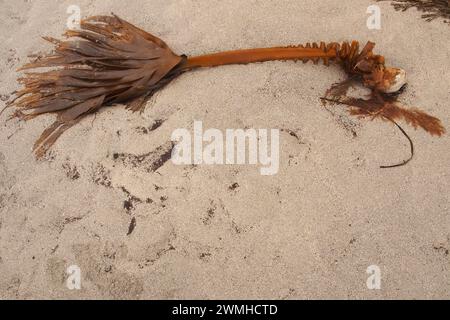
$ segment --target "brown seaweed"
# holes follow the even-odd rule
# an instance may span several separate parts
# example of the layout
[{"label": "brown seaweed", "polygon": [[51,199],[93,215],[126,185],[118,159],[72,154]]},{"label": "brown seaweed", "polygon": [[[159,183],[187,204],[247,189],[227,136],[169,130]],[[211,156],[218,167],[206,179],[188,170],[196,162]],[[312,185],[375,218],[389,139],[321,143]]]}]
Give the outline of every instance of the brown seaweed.
[{"label": "brown seaweed", "polygon": [[173,53],[163,41],[141,30],[116,16],[95,16],[82,21],[80,30],[70,30],[65,33],[66,37],[76,37],[78,40],[62,41],[47,37],[43,38],[55,45],[55,50],[51,54],[38,58],[18,70],[26,70],[45,67],[53,69],[43,72],[25,72],[25,76],[17,80],[25,87],[17,92],[15,100],[10,104],[16,108],[15,116],[25,121],[45,113],[55,113],[57,117],[55,122],[44,131],[33,147],[37,157],[41,157],[55,142],[61,134],[79,121],[86,115],[94,112],[103,106],[126,102],[129,109],[134,111],[141,110],[145,99],[174,78],[173,70],[184,58]]},{"label": "brown seaweed", "polygon": [[[65,34],[67,40],[63,41],[48,37],[44,38],[56,47],[52,53],[35,59],[22,67],[19,71],[25,71],[25,75],[17,80],[24,86],[15,93],[15,98],[6,106],[15,108],[13,116],[23,120],[28,120],[45,113],[56,113],[56,121],[43,132],[34,145],[34,152],[38,158],[43,156],[62,134],[88,114],[94,113],[103,107],[122,103],[133,111],[142,111],[145,106],[145,100],[182,73],[199,68],[213,67],[231,64],[243,64],[276,60],[313,61],[316,65],[321,59],[326,66],[332,61],[339,63],[348,75],[348,79],[341,83],[332,86],[323,99],[349,106],[350,113],[354,115],[388,120],[398,126],[409,139],[406,133],[396,122],[402,120],[415,128],[419,127],[433,135],[440,136],[446,131],[438,119],[419,110],[405,107],[398,101],[400,82],[404,80],[401,69],[386,67],[384,57],[373,53],[374,43],[368,42],[361,50],[357,41],[338,43],[309,43],[297,46],[251,49],[229,51],[188,58],[184,55],[177,55],[160,39],[114,15],[112,16],[95,16],[81,21],[81,30],[68,30]],[[371,97],[366,100],[346,97],[347,89],[354,84],[361,84],[371,89]],[[29,72],[28,69],[47,68],[40,72]]]},{"label": "brown seaweed", "polygon": [[[450,24],[450,0],[395,0],[390,2],[396,11],[405,11],[411,8],[415,8],[424,13],[420,16],[428,22],[432,21],[438,18],[449,19],[443,22]],[[388,0],[376,0],[380,2]]]}]

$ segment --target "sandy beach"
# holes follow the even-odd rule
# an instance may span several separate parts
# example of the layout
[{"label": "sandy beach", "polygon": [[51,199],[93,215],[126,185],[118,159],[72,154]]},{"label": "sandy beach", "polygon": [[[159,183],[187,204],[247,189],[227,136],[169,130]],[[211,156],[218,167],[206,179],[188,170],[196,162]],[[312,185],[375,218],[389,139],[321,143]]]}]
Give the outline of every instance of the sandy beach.
[{"label": "sandy beach", "polygon": [[[345,78],[345,73],[336,65],[328,66],[278,61],[201,70],[183,74],[150,99],[143,114],[129,112],[122,106],[105,108],[65,132],[43,160],[36,160],[31,149],[42,131],[54,121],[50,114],[25,122],[5,119],[13,112],[8,109],[0,118],[0,299],[450,299],[450,141],[447,133],[439,138],[403,125],[415,144],[415,157],[407,166],[386,170],[378,166],[402,161],[408,154],[409,143],[391,123],[351,117],[341,106],[324,107],[319,99],[332,84]],[[59,37],[65,30],[71,4],[79,6],[82,17],[114,13],[166,41],[176,54],[196,55],[225,50],[292,45],[314,41],[339,42],[346,40],[375,41],[375,51],[385,56],[389,65],[402,67],[408,73],[408,88],[400,100],[440,118],[446,129],[450,128],[450,59],[449,26],[439,19],[426,23],[415,9],[397,13],[388,2],[317,0],[303,1],[173,0],[100,1],[0,0],[0,109],[18,87],[16,69],[28,61],[27,55],[52,50],[40,36]],[[279,169],[275,175],[261,175],[256,165],[177,165],[168,160],[155,163],[171,145],[171,134],[178,128],[192,129],[195,121],[202,121],[204,128],[263,128],[280,130]],[[375,3],[381,8],[381,30],[367,28],[367,8]],[[76,265],[81,273],[81,290],[71,290],[67,285],[68,267]],[[367,287],[368,267],[379,266],[382,287],[375,289]]]}]

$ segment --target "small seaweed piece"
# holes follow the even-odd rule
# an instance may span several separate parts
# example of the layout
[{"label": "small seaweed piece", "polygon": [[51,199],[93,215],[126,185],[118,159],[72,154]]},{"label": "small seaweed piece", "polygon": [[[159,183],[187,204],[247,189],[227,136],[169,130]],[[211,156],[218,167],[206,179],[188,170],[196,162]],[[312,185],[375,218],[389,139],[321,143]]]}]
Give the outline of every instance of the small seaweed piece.
[{"label": "small seaweed piece", "polygon": [[[356,115],[365,116],[370,115],[374,119],[380,117],[393,123],[401,132],[408,140],[410,147],[410,154],[409,158],[405,160],[400,163],[393,165],[384,165],[379,167],[383,169],[392,168],[403,166],[410,162],[414,156],[414,145],[412,140],[403,128],[393,119],[389,116],[378,111],[375,113],[369,111],[367,106],[371,106],[370,102],[368,103],[369,100],[358,99],[352,98],[348,98],[344,100],[336,100],[331,98],[323,97],[320,99],[325,102],[336,104],[346,105],[351,107],[351,113]],[[372,104],[376,106],[377,104]]]},{"label": "small seaweed piece", "polygon": [[[439,18],[449,19],[443,22],[450,24],[450,0],[395,0],[391,3],[395,10],[400,11],[405,11],[409,9],[414,7],[423,13],[421,17],[429,22]],[[376,0],[379,2],[388,0]]]},{"label": "small seaweed piece", "polygon": [[134,230],[136,226],[136,219],[137,218],[133,217],[132,218],[129,225],[127,233],[127,236],[131,235]]}]

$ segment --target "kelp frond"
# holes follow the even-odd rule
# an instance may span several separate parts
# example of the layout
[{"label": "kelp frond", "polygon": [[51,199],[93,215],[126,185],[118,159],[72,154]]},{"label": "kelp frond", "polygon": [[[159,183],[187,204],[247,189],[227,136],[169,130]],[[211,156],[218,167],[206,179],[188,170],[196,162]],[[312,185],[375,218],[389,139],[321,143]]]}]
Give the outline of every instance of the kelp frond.
[{"label": "kelp frond", "polygon": [[[104,105],[134,101],[127,106],[134,111],[142,110],[144,99],[166,84],[175,76],[173,70],[184,58],[173,53],[162,40],[132,25],[116,16],[95,16],[81,21],[81,30],[68,30],[65,35],[69,40],[63,41],[48,37],[43,38],[56,46],[53,53],[38,58],[19,69],[26,72],[18,81],[25,87],[16,93],[16,98],[10,105],[16,107],[15,116],[27,121],[43,113],[57,113],[57,119],[49,128],[45,130],[35,144],[34,149],[38,157],[43,155],[63,132],[79,121],[83,116],[96,111]],[[37,68],[51,68],[43,72],[31,72],[27,70]]]}]

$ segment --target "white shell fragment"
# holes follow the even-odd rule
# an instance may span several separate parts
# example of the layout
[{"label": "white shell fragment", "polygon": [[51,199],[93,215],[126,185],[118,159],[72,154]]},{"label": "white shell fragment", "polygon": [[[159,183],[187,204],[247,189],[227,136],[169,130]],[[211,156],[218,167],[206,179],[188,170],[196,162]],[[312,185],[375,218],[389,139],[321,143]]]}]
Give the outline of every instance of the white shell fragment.
[{"label": "white shell fragment", "polygon": [[396,74],[393,80],[390,85],[383,91],[386,93],[394,93],[400,90],[406,83],[406,71],[402,69],[396,68],[394,68],[390,69],[396,71]]}]

